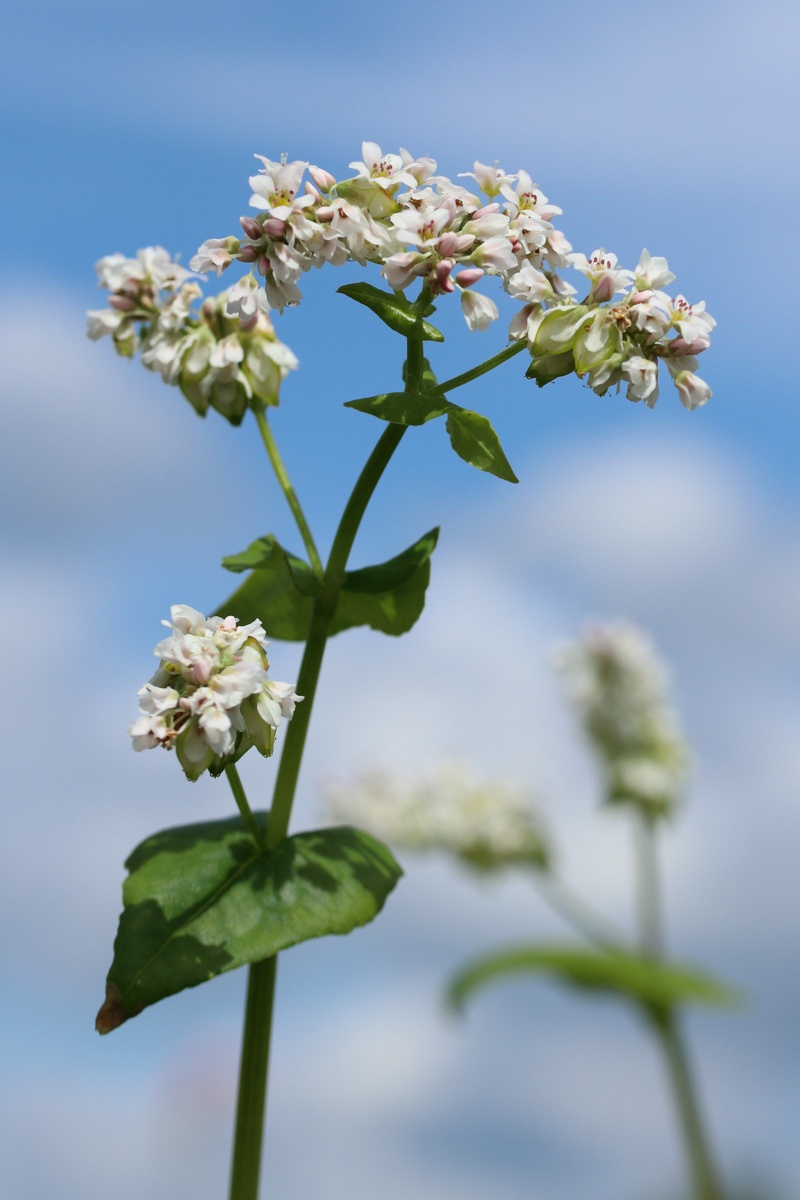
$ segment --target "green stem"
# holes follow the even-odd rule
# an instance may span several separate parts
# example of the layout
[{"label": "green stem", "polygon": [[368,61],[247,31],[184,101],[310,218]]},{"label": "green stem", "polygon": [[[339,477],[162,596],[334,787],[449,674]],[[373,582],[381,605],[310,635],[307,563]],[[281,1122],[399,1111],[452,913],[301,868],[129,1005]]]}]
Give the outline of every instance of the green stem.
[{"label": "green stem", "polygon": [[445,392],[451,391],[472,381],[489,372],[521,352],[529,346],[526,340],[514,341],[497,354],[475,367],[463,373],[437,385],[438,390]]},{"label": "green stem", "polygon": [[544,901],[575,930],[589,942],[603,949],[612,950],[619,948],[624,942],[622,934],[565,882],[548,871],[534,873],[534,883]]},{"label": "green stem", "polygon": [[266,849],[266,844],[264,832],[255,817],[249,804],[237,769],[235,765],[231,764],[225,767],[225,773],[240,812],[256,844],[260,850]]},{"label": "green stem", "polygon": [[405,426],[389,425],[383,433],[364,467],[345,508],[336,533],[324,575],[321,590],[314,602],[310,629],[298,677],[297,690],[305,699],[298,707],[288,728],[274,788],[268,831],[268,845],[274,848],[286,835],[319,676],[331,623],[335,614],[348,557],[364,512],[381,476],[406,430]]},{"label": "green stem", "polygon": [[[678,1016],[674,1008],[646,1010],[664,1053],[696,1200],[725,1200],[704,1126],[697,1093],[690,1066],[688,1052],[681,1033]],[[657,961],[663,959],[664,949],[663,919],[657,855],[655,818],[646,813],[637,814],[636,847],[639,927],[642,952]]]},{"label": "green stem", "polygon": [[247,996],[242,1043],[236,1121],[229,1200],[257,1200],[262,1147],[273,1004],[277,958],[273,957],[249,966]]},{"label": "green stem", "polygon": [[319,579],[323,574],[323,565],[312,534],[276,444],[264,408],[256,408],[254,412],[261,436],[273,469],[291,510],[304,543],[312,568]]},{"label": "green stem", "polygon": [[675,1012],[668,1012],[654,1021],[665,1058],[674,1096],[693,1182],[696,1200],[723,1200],[724,1195],[716,1168],[711,1156],[709,1142],[704,1126],[689,1060],[688,1053]]}]

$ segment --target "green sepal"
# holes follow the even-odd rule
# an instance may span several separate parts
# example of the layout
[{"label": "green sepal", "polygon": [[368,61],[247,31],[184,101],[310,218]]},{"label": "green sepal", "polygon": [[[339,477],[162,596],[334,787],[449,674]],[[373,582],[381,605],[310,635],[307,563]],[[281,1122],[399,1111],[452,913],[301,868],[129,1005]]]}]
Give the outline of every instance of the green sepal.
[{"label": "green sepal", "polygon": [[[341,286],[337,291],[370,309],[392,329],[406,337],[439,342],[444,342],[444,335],[436,328],[420,317],[412,303],[402,294],[390,293],[364,282]],[[430,304],[426,310],[426,315],[435,310]]]},{"label": "green sepal", "polygon": [[684,1004],[696,1004],[730,1007],[740,1001],[740,994],[728,985],[682,964],[663,962],[621,949],[591,950],[561,945],[538,944],[500,952],[476,961],[453,977],[447,991],[447,1003],[458,1010],[473,993],[489,984],[526,974],[549,976],[560,982],[576,988],[607,993],[629,1000],[655,1014],[662,1013]]},{"label": "green sepal", "polygon": [[448,411],[446,426],[453,449],[463,459],[475,467],[509,482],[517,484],[518,480],[505,455],[497,435],[487,418],[475,412],[452,405]]},{"label": "green sepal", "polygon": [[[270,851],[258,847],[240,817],[167,829],[143,841],[127,859],[128,876],[123,886],[123,905],[108,978],[106,999],[97,1016],[96,1028],[106,1034],[151,1005],[186,988],[196,986],[224,972],[262,960],[305,940],[331,934],[344,934],[373,920],[403,872],[388,848],[370,835],[349,826],[297,833]],[[266,829],[266,813],[256,817]]]},{"label": "green sepal", "polygon": [[582,323],[590,312],[587,305],[565,305],[552,308],[546,312],[536,331],[531,351],[534,355],[547,354],[558,354],[571,348]]},{"label": "green sepal", "polygon": [[526,378],[535,380],[537,386],[541,388],[558,378],[571,374],[575,368],[573,352],[569,350],[558,354],[547,354],[535,356],[526,372]]},{"label": "green sepal", "polygon": [[367,413],[387,422],[410,426],[419,426],[450,411],[453,406],[446,398],[444,393],[432,391],[419,392],[414,391],[388,393],[346,402],[344,406]]},{"label": "green sepal", "polygon": [[[247,551],[223,560],[223,565],[236,572],[253,568],[247,580],[216,610],[224,615],[234,615],[244,624],[259,617],[268,636],[287,641],[304,641],[308,636],[313,604],[312,596],[319,590],[319,583],[307,564],[289,554],[270,536],[253,542]],[[393,636],[400,636],[413,626],[423,610],[430,573],[430,559],[438,537],[438,529],[433,529],[400,554],[380,565],[345,572],[342,589],[330,629],[330,636],[356,626],[366,626]],[[309,577],[313,578],[313,594]]]},{"label": "green sepal", "polygon": [[353,203],[366,210],[376,219],[382,219],[401,210],[401,206],[387,190],[374,180],[361,177],[357,177],[338,182],[335,186],[336,194],[340,197]]}]

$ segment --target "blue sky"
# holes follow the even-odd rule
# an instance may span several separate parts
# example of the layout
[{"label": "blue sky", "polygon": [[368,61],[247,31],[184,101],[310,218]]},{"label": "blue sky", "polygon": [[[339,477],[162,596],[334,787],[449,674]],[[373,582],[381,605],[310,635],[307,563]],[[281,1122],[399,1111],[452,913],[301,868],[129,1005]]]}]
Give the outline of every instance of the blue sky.
[{"label": "blue sky", "polygon": [[[642,247],[666,256],[688,298],[705,300],[719,324],[702,370],[716,394],[703,411],[685,413],[667,385],[654,411],[610,395],[600,400],[573,380],[537,392],[514,363],[471,388],[468,404],[490,415],[521,481],[516,489],[466,467],[434,426],[413,431],[386,476],[355,551],[359,563],[386,558],[441,521],[428,610],[403,642],[355,632],[333,643],[298,804],[298,824],[319,822],[319,787],[330,774],[385,764],[413,771],[453,754],[540,788],[570,874],[624,920],[629,891],[625,829],[595,812],[591,772],[550,676],[551,647],[592,616],[630,616],[649,627],[673,665],[678,701],[699,761],[692,803],[666,845],[671,940],[677,951],[739,981],[753,998],[742,1015],[700,1018],[691,1027],[719,1151],[731,1179],[760,1171],[791,1195],[800,1187],[795,868],[800,787],[798,660],[800,649],[800,499],[792,264],[797,260],[797,11],[787,3],[471,3],[286,7],[143,2],[131,9],[78,1],[70,6],[34,3],[5,16],[0,79],[4,142],[0,356],[4,378],[2,593],[10,629],[4,709],[8,811],[0,868],[2,958],[12,985],[3,996],[3,1190],[16,1198],[223,1194],[243,979],[235,974],[167,1003],[102,1042],[91,1030],[116,926],[123,857],[153,828],[227,811],[229,798],[207,780],[190,790],[167,755],[131,756],[124,733],[170,603],[213,604],[229,587],[218,560],[269,529],[296,543],[251,428],[197,420],[175,390],[83,337],[84,309],[98,305],[92,263],[103,254],[160,242],[187,261],[203,238],[236,231],[256,153],[307,159],[341,173],[367,138],[435,157],[448,175],[471,169],[474,158],[527,169],[564,213],[559,223],[579,251],[603,245],[633,266]],[[438,999],[448,971],[482,948],[555,929],[519,880],[482,890],[444,863],[413,861],[380,922],[349,939],[301,947],[282,957],[269,1152],[277,1195],[479,1196],[661,1200],[681,1194],[678,1149],[655,1058],[628,1014],[530,986],[488,993],[461,1024],[444,1020]],[[272,425],[322,543],[378,430],[340,403],[393,386],[400,364],[396,338],[334,291],[346,274],[308,276],[304,303],[278,326],[301,360]],[[505,322],[471,336],[456,311],[441,303],[440,371],[458,370],[501,348]],[[298,648],[274,645],[275,674],[293,679]],[[245,764],[253,792],[267,795],[274,764]]]}]

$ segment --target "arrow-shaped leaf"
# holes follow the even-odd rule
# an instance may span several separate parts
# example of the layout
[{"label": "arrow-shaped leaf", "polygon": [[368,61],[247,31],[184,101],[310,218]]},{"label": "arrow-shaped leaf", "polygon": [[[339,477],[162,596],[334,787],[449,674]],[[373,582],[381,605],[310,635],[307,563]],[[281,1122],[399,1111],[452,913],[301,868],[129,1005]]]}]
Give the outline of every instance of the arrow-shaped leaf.
[{"label": "arrow-shaped leaf", "polygon": [[[439,342],[444,342],[444,336],[437,328],[420,318],[413,304],[402,295],[396,295],[362,282],[342,286],[336,290],[370,309],[390,328],[406,337]],[[425,314],[434,311],[433,306],[429,306]]]}]

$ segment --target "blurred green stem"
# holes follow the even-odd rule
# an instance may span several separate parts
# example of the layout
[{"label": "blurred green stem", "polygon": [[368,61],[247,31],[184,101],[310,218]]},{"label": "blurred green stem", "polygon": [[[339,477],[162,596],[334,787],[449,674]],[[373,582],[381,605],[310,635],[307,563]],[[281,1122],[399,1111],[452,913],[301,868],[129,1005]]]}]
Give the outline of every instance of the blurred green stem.
[{"label": "blurred green stem", "polygon": [[534,883],[543,900],[577,932],[591,943],[601,948],[612,950],[624,945],[624,938],[620,932],[564,881],[549,871],[536,871],[533,876]]},{"label": "blurred green stem", "polygon": [[[724,1195],[703,1121],[687,1048],[680,1026],[680,1014],[672,1007],[656,1010],[646,1009],[650,1027],[654,1029],[664,1054],[692,1181],[695,1200],[724,1200]],[[647,813],[636,813],[636,844],[637,894],[641,952],[659,962],[664,957],[664,933],[656,838],[656,818]]]}]

